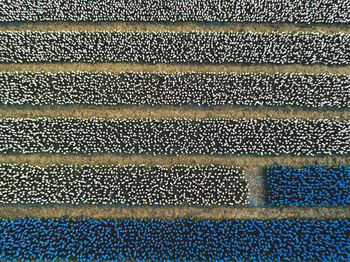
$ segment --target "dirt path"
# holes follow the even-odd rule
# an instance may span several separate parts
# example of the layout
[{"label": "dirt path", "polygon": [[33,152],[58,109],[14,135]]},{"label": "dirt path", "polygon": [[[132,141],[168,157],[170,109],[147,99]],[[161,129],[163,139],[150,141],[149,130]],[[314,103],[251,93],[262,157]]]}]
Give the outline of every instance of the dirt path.
[{"label": "dirt path", "polygon": [[265,177],[263,173],[263,167],[261,166],[256,166],[252,165],[245,169],[245,177],[247,180],[249,184],[250,195],[249,198],[249,206],[256,207],[261,207],[266,206],[267,202],[266,201],[266,182]]},{"label": "dirt path", "polygon": [[350,120],[350,109],[345,109],[341,110],[331,109],[318,110],[314,109],[299,109],[291,108],[283,109],[279,108],[275,109],[271,108],[259,107],[255,108],[251,107],[230,107],[218,106],[207,109],[193,107],[159,106],[154,107],[136,106],[107,107],[89,106],[79,106],[51,107],[47,106],[38,108],[26,108],[6,107],[0,108],[0,118],[26,118],[47,117],[54,118],[58,117],[103,118],[185,118],[189,119],[206,118],[224,118],[228,119],[241,118],[260,118],[291,119],[295,118],[302,119],[329,119]]},{"label": "dirt path", "polygon": [[209,164],[228,166],[238,166],[246,168],[249,176],[260,173],[260,169],[267,165],[279,164],[289,166],[291,165],[301,167],[310,164],[339,165],[350,165],[350,157],[342,156],[305,157],[301,156],[267,156],[263,157],[257,156],[216,156],[204,155],[192,156],[188,155],[174,156],[133,155],[98,154],[94,155],[71,155],[49,154],[0,154],[0,162],[5,163],[14,163],[21,164],[25,163],[42,166],[53,164],[80,165],[86,164],[91,165],[109,165],[113,164],[128,165],[143,165],[147,166],[156,165],[160,165],[169,166],[177,164],[190,165],[211,165]]},{"label": "dirt path", "polygon": [[298,24],[278,23],[274,24],[262,23],[218,23],[214,24],[206,23],[182,22],[170,23],[148,23],[126,22],[30,22],[26,23],[18,24],[8,23],[0,23],[0,31],[25,31],[29,30],[34,31],[42,31],[46,32],[51,31],[86,31],[90,32],[99,31],[138,31],[159,32],[163,31],[184,32],[196,31],[209,32],[262,32],[269,33],[274,31],[291,33],[304,32],[320,32],[329,34],[344,33],[350,33],[350,26],[347,24],[331,24],[325,25],[313,24],[309,25],[305,24],[296,25]]},{"label": "dirt path", "polygon": [[99,72],[103,71],[115,73],[126,72],[165,72],[169,73],[182,72],[198,72],[227,73],[231,72],[240,73],[290,73],[313,74],[350,74],[350,66],[337,66],[315,65],[301,65],[297,64],[291,65],[272,65],[268,64],[264,65],[244,65],[238,64],[216,65],[212,65],[168,64],[150,64],[128,63],[80,63],[77,62],[73,63],[26,63],[22,64],[8,63],[0,63],[0,71],[5,72],[11,72],[15,71],[20,72],[53,72],[51,73],[76,71]]},{"label": "dirt path", "polygon": [[272,219],[342,219],[348,219],[350,216],[350,207],[295,207],[283,208],[267,207],[263,208],[259,207],[214,207],[210,208],[196,207],[152,207],[148,206],[130,207],[112,207],[90,206],[17,206],[0,206],[0,217],[9,218],[19,218],[23,217],[44,218],[53,217],[51,218],[73,217],[80,218],[84,217],[97,218],[117,218],[121,219],[132,218],[140,218],[176,219],[192,218],[201,219],[259,219],[263,220]]}]

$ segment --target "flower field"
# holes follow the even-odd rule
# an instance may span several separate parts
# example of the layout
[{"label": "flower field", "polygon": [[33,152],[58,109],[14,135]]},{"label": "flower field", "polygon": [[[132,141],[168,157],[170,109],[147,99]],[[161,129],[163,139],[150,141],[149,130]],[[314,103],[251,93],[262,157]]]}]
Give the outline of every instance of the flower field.
[{"label": "flower field", "polygon": [[[330,0],[314,1],[306,2],[301,0],[291,1],[276,0],[272,2],[267,0],[259,1],[249,1],[241,0],[237,1],[233,4],[228,1],[221,1],[217,0],[205,2],[199,0],[187,1],[157,1],[145,0],[141,1],[133,0],[129,1],[123,0],[114,1],[108,0],[101,0],[90,2],[83,2],[76,4],[71,0],[67,1],[59,0],[53,2],[47,1],[28,2],[24,0],[8,1],[1,12],[1,21],[9,22],[22,21],[146,21],[168,21],[172,22],[179,21],[201,21],[224,22],[269,22],[273,23],[282,22],[307,23],[349,23],[349,3],[347,0],[334,2]],[[55,12],[55,9],[61,10],[61,12]]]},{"label": "flower field", "polygon": [[105,261],[349,261],[350,176],[350,2],[346,0],[239,0],[235,1],[217,0],[94,0],[0,0],[0,260]]},{"label": "flower field", "polygon": [[200,261],[204,260],[219,261],[236,261],[249,260],[260,261],[281,260],[290,261],[303,259],[319,261],[345,261],[350,259],[348,251],[349,241],[347,234],[350,228],[349,220],[333,220],[325,221],[299,220],[196,220],[192,219],[167,221],[158,219],[144,220],[131,219],[127,220],[57,219],[24,219],[17,220],[0,219],[0,225],[2,237],[0,241],[1,259],[20,259],[24,258],[46,260],[62,259],[79,260],[152,260],[156,261],[171,260]]},{"label": "flower field", "polygon": [[350,205],[350,184],[349,182],[350,170],[349,166],[315,166],[311,165],[300,169],[296,167],[272,166],[268,166],[266,170],[268,194],[268,201],[271,205],[275,205],[279,206],[284,205],[336,205]]},{"label": "flower field", "polygon": [[350,121],[322,120],[307,121],[303,120],[255,119],[201,119],[197,120],[181,119],[68,119],[61,118],[55,119],[47,118],[21,119],[0,119],[0,137],[1,153],[33,153],[88,154],[99,153],[173,155],[196,154],[225,155],[229,154],[274,155],[350,155],[350,146],[348,142]]},{"label": "flower field", "polygon": [[39,72],[35,73],[9,73],[0,73],[0,104],[10,106],[81,105],[111,106],[126,105],[144,105],[148,106],[165,105],[188,106],[253,106],[284,107],[289,106],[311,108],[350,108],[350,93],[349,89],[350,79],[349,75],[322,74],[310,74],[306,75],[298,74],[260,74],[248,73],[242,74],[228,73],[224,74],[202,73],[175,73],[171,74],[161,73],[126,73],[114,74],[107,72],[94,73],[86,72],[61,72],[56,74]]},{"label": "flower field", "polygon": [[2,164],[0,168],[1,183],[0,188],[0,203],[4,204],[70,204],[77,205],[81,204],[112,205],[177,205],[181,204],[196,205],[229,205],[246,204],[248,192],[247,183],[244,178],[242,170],[233,167],[217,166],[183,166],[175,165],[169,168],[162,166],[154,166],[150,167],[140,166],[82,166],[54,165],[45,167],[25,165],[16,165]]},{"label": "flower field", "polygon": [[109,32],[105,31],[99,32],[58,32],[54,33],[38,32],[0,32],[0,62],[7,63],[60,62],[126,62],[149,63],[202,63],[206,64],[237,63],[306,64],[349,65],[348,44],[350,40],[350,36],[342,34],[334,35],[326,35],[318,33],[305,33],[289,34],[273,32],[268,34],[264,33],[208,33],[194,32],[186,33],[164,32]]}]

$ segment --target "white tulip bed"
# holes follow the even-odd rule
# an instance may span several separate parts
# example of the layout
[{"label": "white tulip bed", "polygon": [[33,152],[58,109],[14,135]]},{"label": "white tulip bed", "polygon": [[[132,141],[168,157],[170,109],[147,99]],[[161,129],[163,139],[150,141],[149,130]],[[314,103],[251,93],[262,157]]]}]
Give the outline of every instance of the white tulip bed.
[{"label": "white tulip bed", "polygon": [[40,118],[30,119],[9,118],[0,120],[0,153],[38,153],[85,154],[102,153],[135,154],[174,155],[184,154],[239,155],[304,155],[308,156],[321,155],[350,155],[350,120],[329,120],[325,119],[315,120],[285,119],[139,119],[103,119],[93,118],[89,119],[73,118]]},{"label": "white tulip bed", "polygon": [[193,31],[188,33],[164,32],[140,32],[136,31],[122,32],[117,31],[111,32],[106,31],[92,32],[31,32],[9,31],[0,33],[0,63],[52,62],[116,62],[159,63],[195,63],[215,64],[236,63],[304,64],[346,65],[350,64],[349,52],[350,35],[342,34],[300,33],[291,34],[287,33],[254,33],[250,32],[244,33],[206,33]]},{"label": "white tulip bed", "polygon": [[6,164],[1,163],[0,168],[0,204],[70,204],[74,205],[85,204],[118,205],[201,205],[228,205],[247,204],[248,190],[248,185],[243,176],[243,170],[236,167],[214,166],[193,166],[175,165],[170,167],[158,166],[121,166],[117,165],[105,166],[94,166],[84,165],[80,166],[64,165],[52,165],[43,167],[30,165]]},{"label": "white tulip bed", "polygon": [[169,105],[216,106],[220,105],[281,107],[288,106],[313,108],[317,107],[350,108],[350,75],[320,74],[316,75],[288,74],[261,74],[247,73],[243,74],[227,73],[174,73],[170,74],[164,73],[124,73],[116,74],[105,72],[70,72],[48,73],[40,72],[34,73],[2,72],[0,76],[0,104],[8,106],[27,105],[33,106],[54,105],[103,105],[107,106],[128,105]]},{"label": "white tulip bed", "polygon": [[10,0],[12,1],[1,0],[2,6],[0,10],[0,21],[12,22],[15,21],[161,21],[165,22],[186,21],[211,22],[263,22],[278,23],[282,22],[305,23],[350,23],[350,2],[347,0],[311,0],[307,1],[301,0],[240,0],[230,1],[212,0],[208,1],[196,0],[144,0],[140,1],[134,0],[97,0],[93,1],[73,0]]}]

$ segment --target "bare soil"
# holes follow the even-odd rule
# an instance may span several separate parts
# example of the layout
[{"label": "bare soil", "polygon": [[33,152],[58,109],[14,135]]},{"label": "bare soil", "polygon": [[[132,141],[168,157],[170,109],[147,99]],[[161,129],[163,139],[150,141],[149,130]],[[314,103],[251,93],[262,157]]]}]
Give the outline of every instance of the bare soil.
[{"label": "bare soil", "polygon": [[67,117],[94,118],[92,117],[112,119],[110,118],[130,118],[134,119],[139,118],[185,118],[189,119],[220,118],[231,119],[238,118],[262,118],[285,119],[327,119],[350,120],[350,108],[342,109],[325,109],[321,110],[311,109],[285,108],[247,107],[248,106],[232,107],[217,106],[206,109],[195,107],[188,108],[173,106],[158,106],[154,107],[138,106],[102,107],[104,106],[87,106],[71,105],[73,106],[55,107],[48,106],[32,108],[18,107],[4,107],[0,108],[0,118],[27,118],[48,117],[52,118],[61,117],[69,118]]},{"label": "bare soil", "polygon": [[102,218],[113,218],[124,219],[131,218],[146,219],[154,218],[171,220],[174,219],[185,219],[191,217],[197,219],[257,219],[261,220],[276,219],[315,219],[319,220],[334,219],[348,219],[350,216],[350,207],[288,207],[284,208],[280,207],[212,207],[208,208],[202,207],[171,206],[165,207],[140,206],[136,207],[77,206],[0,206],[0,216],[7,218],[19,218],[23,217],[46,218],[63,218],[72,217],[79,218],[88,217],[97,219]]},{"label": "bare soil", "polygon": [[314,32],[332,34],[342,33],[346,34],[350,33],[350,24],[330,24],[326,25],[312,24],[311,25],[303,24],[275,23],[277,24],[259,23],[203,23],[187,22],[165,23],[149,23],[127,22],[27,22],[29,23],[17,24],[12,24],[0,23],[0,31],[41,31],[45,32],[60,31],[85,31],[89,32],[102,31],[137,31],[160,32],[164,31],[181,32],[201,31],[204,32],[259,32],[268,33],[277,31],[291,33],[305,32],[309,33]]},{"label": "bare soil", "polygon": [[53,73],[62,72],[83,71],[92,72],[109,72],[113,73],[128,72],[163,72],[167,73],[186,72],[194,72],[229,73],[271,73],[289,73],[312,74],[346,74],[350,74],[350,66],[348,65],[339,66],[313,65],[302,65],[298,64],[286,65],[275,65],[271,64],[261,65],[253,65],[229,64],[225,65],[219,64],[214,64],[210,65],[206,64],[195,65],[187,64],[166,64],[162,63],[154,64],[126,63],[88,63],[77,62],[73,63],[25,63],[21,64],[11,63],[0,63],[0,71],[5,72],[11,72],[15,71],[20,72],[49,72]]}]

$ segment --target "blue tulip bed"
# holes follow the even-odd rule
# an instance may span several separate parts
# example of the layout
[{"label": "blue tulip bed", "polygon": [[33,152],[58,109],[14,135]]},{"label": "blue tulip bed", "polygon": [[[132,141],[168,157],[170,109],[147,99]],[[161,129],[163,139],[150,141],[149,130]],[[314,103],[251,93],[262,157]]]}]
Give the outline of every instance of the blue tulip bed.
[{"label": "blue tulip bed", "polygon": [[175,261],[268,261],[272,260],[283,261],[315,260],[320,261],[348,261],[350,257],[350,239],[348,235],[350,231],[350,220],[332,220],[326,221],[298,220],[196,220],[192,219],[167,221],[158,219],[144,220],[129,219],[125,220],[61,219],[36,219],[24,218],[17,220],[0,219],[0,256],[2,260],[8,259],[43,260],[66,259],[73,260],[143,260],[160,261],[164,260]]},{"label": "blue tulip bed", "polygon": [[276,206],[304,206],[308,205],[321,206],[336,206],[341,205],[345,206],[350,204],[350,166],[333,166],[311,165],[301,168],[290,166],[292,167],[286,167],[278,165],[266,167],[267,189],[268,204]]}]

